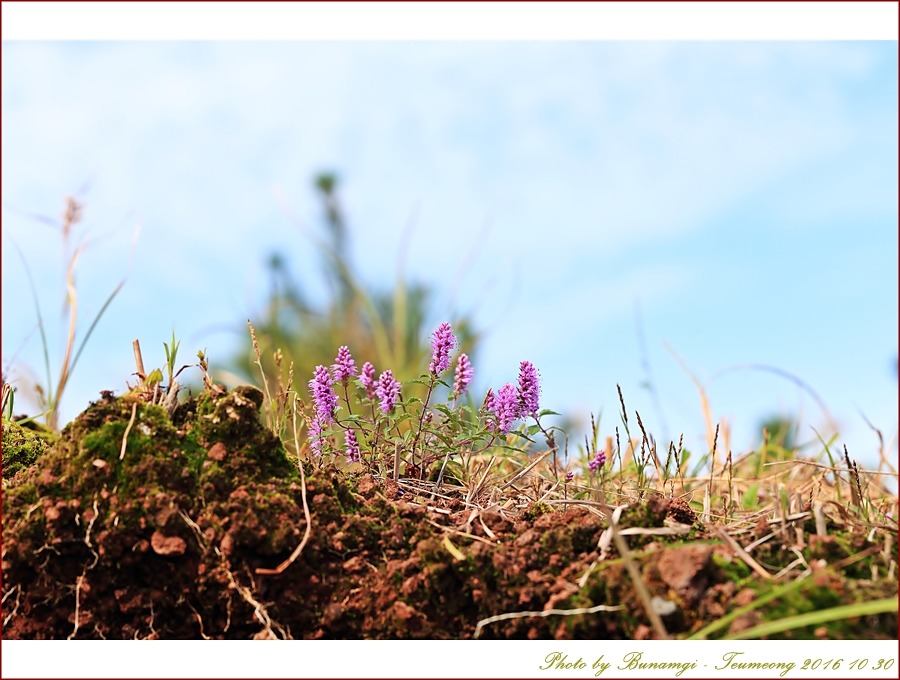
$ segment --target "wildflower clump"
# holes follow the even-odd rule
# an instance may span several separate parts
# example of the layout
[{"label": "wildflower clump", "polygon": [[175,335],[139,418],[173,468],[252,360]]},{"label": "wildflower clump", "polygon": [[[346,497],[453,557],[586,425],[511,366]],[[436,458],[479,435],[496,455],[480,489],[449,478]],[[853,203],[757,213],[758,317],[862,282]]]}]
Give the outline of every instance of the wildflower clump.
[{"label": "wildflower clump", "polygon": [[[401,462],[406,462],[405,475],[422,478],[434,468],[440,480],[448,469],[458,478],[466,474],[459,469],[465,452],[469,458],[498,446],[513,448],[518,438],[530,443],[532,434],[543,430],[552,446],[552,434],[545,431],[539,420],[539,374],[531,361],[519,362],[518,382],[508,382],[496,391],[489,389],[481,409],[476,411],[468,397],[474,374],[472,363],[467,353],[453,354],[457,347],[457,340],[450,322],[443,322],[432,334],[432,355],[426,371],[415,382],[427,386],[425,397],[411,396],[405,399],[403,386],[389,366],[378,372],[372,362],[364,361],[359,369],[349,346],[340,346],[332,367],[317,366],[309,384],[308,445],[316,461],[329,451],[332,459],[343,458],[347,464],[361,463],[370,471],[386,475],[389,469],[398,475]],[[527,418],[533,418],[536,424],[525,430],[515,430],[517,422]],[[455,363],[452,384],[441,377]],[[445,393],[449,404],[431,403],[434,397]],[[335,391],[336,387],[342,390],[340,400]]]}]

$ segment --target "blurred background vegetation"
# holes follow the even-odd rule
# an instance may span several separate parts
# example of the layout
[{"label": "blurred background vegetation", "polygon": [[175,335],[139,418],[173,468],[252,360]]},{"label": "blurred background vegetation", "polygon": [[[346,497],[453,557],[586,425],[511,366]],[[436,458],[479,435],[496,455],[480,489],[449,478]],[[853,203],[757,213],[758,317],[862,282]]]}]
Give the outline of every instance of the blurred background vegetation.
[{"label": "blurred background vegetation", "polygon": [[[366,285],[355,270],[349,255],[350,229],[345,219],[338,192],[339,181],[336,173],[322,172],[313,179],[323,209],[324,237],[315,237],[327,290],[326,299],[313,299],[305,292],[303,282],[290,272],[285,252],[273,252],[267,262],[270,286],[265,306],[259,318],[251,318],[259,343],[263,370],[269,383],[288,385],[288,374],[293,364],[294,387],[305,399],[306,385],[317,365],[331,366],[341,345],[348,345],[359,369],[365,361],[371,361],[378,374],[389,368],[405,386],[404,398],[415,396],[424,397],[425,387],[417,384],[406,386],[408,381],[426,373],[431,353],[431,334],[442,321],[450,321],[459,342],[458,350],[467,353],[475,366],[477,382],[477,334],[469,316],[437,320],[432,310],[432,291],[425,284],[406,280],[399,271],[392,290],[373,289]],[[250,336],[244,328],[242,346],[230,363],[238,378],[256,383],[260,377]]]}]

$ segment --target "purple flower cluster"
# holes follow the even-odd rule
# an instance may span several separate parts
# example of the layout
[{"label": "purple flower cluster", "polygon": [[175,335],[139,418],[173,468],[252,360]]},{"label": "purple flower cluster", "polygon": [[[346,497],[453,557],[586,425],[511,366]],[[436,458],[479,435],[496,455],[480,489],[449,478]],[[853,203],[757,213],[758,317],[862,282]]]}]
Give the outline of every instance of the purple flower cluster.
[{"label": "purple flower cluster", "polygon": [[574,477],[574,471],[567,471],[565,477],[565,482],[568,483],[573,481]]},{"label": "purple flower cluster", "polygon": [[328,370],[325,366],[320,365],[316,367],[313,379],[308,384],[316,410],[315,417],[309,426],[310,445],[313,452],[317,457],[322,454],[323,441],[322,432],[324,427],[334,422],[334,413],[337,405],[338,399],[333,389],[333,382]]},{"label": "purple flower cluster", "polygon": [[320,425],[332,424],[334,417],[334,413],[338,399],[332,387],[333,383],[328,370],[325,366],[320,365],[315,368],[314,378],[309,381],[309,388],[313,398],[316,408],[316,417]]},{"label": "purple flower cluster", "polygon": [[520,402],[518,392],[516,386],[511,383],[508,383],[499,389],[495,396],[491,391],[488,398],[488,409],[494,413],[496,418],[496,425],[500,434],[506,434],[511,428],[512,422],[518,418],[520,414]]},{"label": "purple flower cluster", "polygon": [[332,370],[335,382],[339,382],[346,385],[350,378],[356,376],[356,366],[354,361],[347,346],[340,346],[335,362],[332,366]]},{"label": "purple flower cluster", "polygon": [[392,370],[388,369],[383,372],[379,378],[376,390],[376,394],[380,401],[380,408],[385,413],[390,413],[393,409],[400,394],[401,385],[393,376]]},{"label": "purple flower cluster", "polygon": [[345,441],[346,446],[345,453],[346,459],[348,463],[352,463],[359,462],[360,458],[360,449],[353,429],[346,430]]},{"label": "purple flower cluster", "polygon": [[[374,365],[367,361],[358,369],[348,347],[341,346],[330,369],[322,365],[317,365],[313,377],[308,383],[314,409],[314,416],[309,423],[310,449],[317,456],[322,455],[327,434],[335,423],[338,404],[335,386],[342,385],[349,406],[348,386],[351,379],[357,378],[357,384],[364,389],[369,400],[378,399],[380,410],[387,415],[394,411],[401,396],[401,384],[390,369],[384,370],[377,379]],[[519,366],[518,383],[505,383],[496,393],[489,389],[482,411],[490,429],[500,434],[509,433],[515,420],[529,416],[538,419],[540,386],[538,371],[530,361],[522,361]],[[439,376],[450,367],[450,355],[457,345],[457,339],[450,324],[444,321],[432,334],[432,356],[429,368],[432,379],[429,390],[429,396]],[[460,353],[456,361],[452,395],[454,399],[465,393],[471,384],[474,372],[468,354]],[[345,457],[350,464],[361,460],[360,446],[354,428],[341,425],[345,432]],[[605,461],[605,455],[601,450],[590,464],[592,470],[596,471]],[[434,415],[423,407],[420,429],[426,418],[430,420]],[[571,475],[567,475],[567,481],[571,481]]]},{"label": "purple flower cluster", "polygon": [[359,382],[366,391],[367,397],[370,399],[375,399],[376,394],[375,367],[368,361],[363,364],[360,375]]},{"label": "purple flower cluster", "polygon": [[589,462],[588,466],[591,472],[596,472],[606,463],[607,457],[605,451],[599,450],[596,454],[594,458]]},{"label": "purple flower cluster", "polygon": [[495,394],[489,389],[485,403],[485,408],[494,415],[489,422],[503,435],[510,430],[513,422],[517,419],[529,415],[536,418],[539,407],[539,377],[538,372],[531,362],[523,361],[520,365],[518,386],[508,382]]},{"label": "purple flower cluster", "polygon": [[456,345],[456,339],[453,333],[451,326],[448,322],[443,322],[434,333],[432,341],[433,354],[429,369],[432,375],[437,376],[449,367],[450,361],[450,352]]},{"label": "purple flower cluster", "polygon": [[457,361],[453,391],[458,396],[463,394],[471,382],[473,374],[473,369],[466,353],[462,353],[459,357]]},{"label": "purple flower cluster", "polygon": [[521,361],[518,379],[519,391],[522,407],[522,413],[526,415],[535,415],[539,408],[539,378],[538,371],[530,361]]}]

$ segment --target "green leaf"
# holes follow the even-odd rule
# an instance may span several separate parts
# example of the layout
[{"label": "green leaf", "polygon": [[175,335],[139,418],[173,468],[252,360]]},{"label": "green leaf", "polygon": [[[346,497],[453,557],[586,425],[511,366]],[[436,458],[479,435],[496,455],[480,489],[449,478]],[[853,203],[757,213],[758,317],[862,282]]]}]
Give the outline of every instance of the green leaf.
[{"label": "green leaf", "polygon": [[457,447],[454,446],[454,439],[451,435],[445,434],[443,430],[436,430],[432,433],[453,453],[457,452]]},{"label": "green leaf", "polygon": [[759,483],[751,483],[743,494],[742,503],[743,510],[752,510],[756,508],[758,504],[758,499]]},{"label": "green leaf", "polygon": [[874,601],[862,602],[810,612],[773,621],[768,621],[756,626],[722,638],[723,640],[746,639],[754,639],[802,627],[815,626],[832,621],[871,615],[890,613],[896,613],[898,609],[898,597],[893,597]]}]

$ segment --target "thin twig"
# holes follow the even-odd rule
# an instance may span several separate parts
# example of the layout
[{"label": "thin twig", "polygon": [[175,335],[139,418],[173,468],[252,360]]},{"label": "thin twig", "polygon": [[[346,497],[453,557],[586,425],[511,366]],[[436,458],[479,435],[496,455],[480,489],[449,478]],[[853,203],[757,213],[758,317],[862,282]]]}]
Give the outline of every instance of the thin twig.
[{"label": "thin twig", "polygon": [[143,383],[146,377],[142,356],[139,340],[134,338],[133,343],[133,349],[136,367],[136,372],[142,383]]},{"label": "thin twig", "polygon": [[514,475],[513,477],[498,488],[502,490],[506,489],[533,469],[554,451],[551,449],[538,456],[534,461]]},{"label": "thin twig", "polygon": [[632,580],[632,584],[637,592],[647,615],[659,639],[669,639],[668,633],[660,616],[652,604],[649,592],[637,568],[631,555],[626,542],[619,531],[615,517],[610,515],[610,526],[617,549],[624,560],[626,568]]},{"label": "thin twig", "polygon": [[746,550],[731,537],[723,527],[717,525],[715,528],[718,534],[747,565],[760,576],[768,580],[772,580],[773,576],[760,565],[757,561],[752,558]]}]

